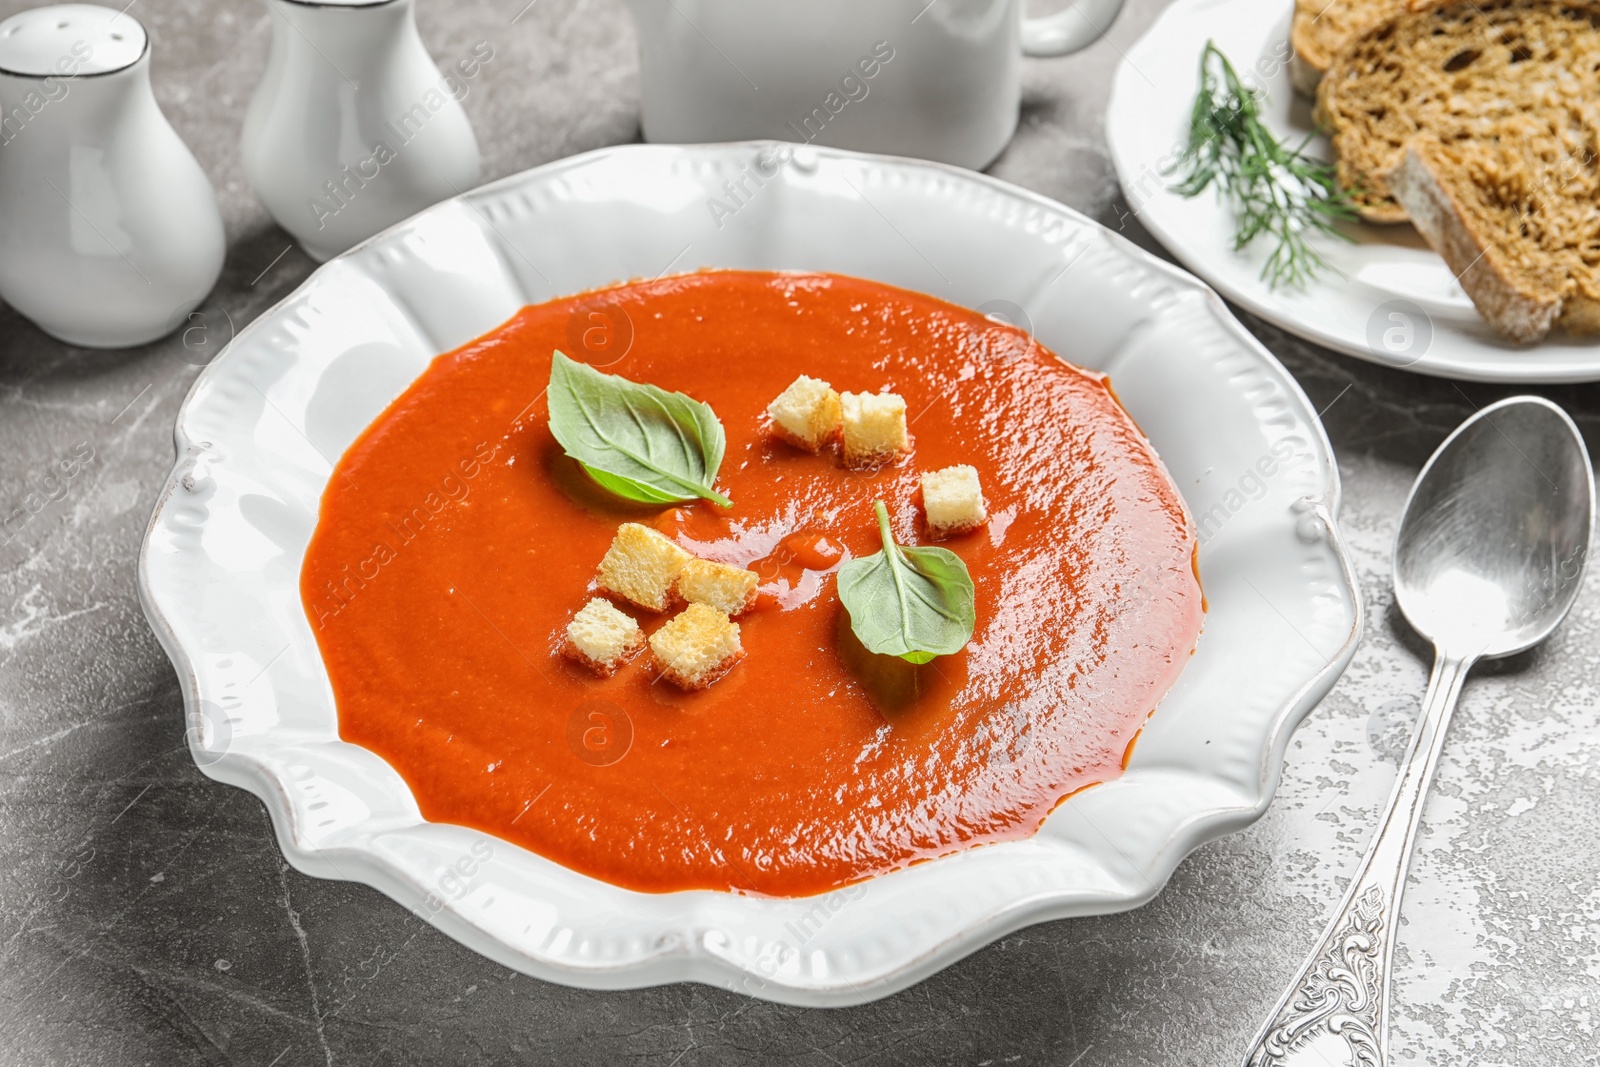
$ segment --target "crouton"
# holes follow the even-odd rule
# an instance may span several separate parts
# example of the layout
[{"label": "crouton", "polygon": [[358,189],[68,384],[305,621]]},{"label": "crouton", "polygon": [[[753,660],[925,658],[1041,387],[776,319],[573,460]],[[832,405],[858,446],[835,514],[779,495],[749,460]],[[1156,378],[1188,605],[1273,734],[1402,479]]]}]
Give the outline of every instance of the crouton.
[{"label": "crouton", "polygon": [[767,410],[776,435],[799,448],[816,453],[837,435],[841,422],[841,403],[839,395],[827,382],[801,375],[770,403]]},{"label": "crouton", "polygon": [[684,601],[708,605],[730,616],[738,616],[750,608],[755,600],[758,576],[750,570],[728,564],[696,559],[692,559],[684,565],[677,578],[677,593]]},{"label": "crouton", "polygon": [[845,392],[841,399],[844,464],[849,468],[867,468],[884,465],[909,449],[905,400],[895,393],[863,394]]},{"label": "crouton", "polygon": [[604,599],[593,598],[569,621],[561,650],[563,654],[603,676],[610,676],[645,645],[644,633],[635,620]]},{"label": "crouton", "polygon": [[925,521],[928,532],[936,539],[967,533],[983,524],[988,517],[977,470],[970,465],[958,465],[920,475]]},{"label": "crouton", "polygon": [[671,604],[674,581],[682,567],[693,557],[665,536],[651,528],[635,523],[624,523],[619,528],[600,565],[597,581],[602,590],[651,611],[665,611]]},{"label": "crouton", "polygon": [[740,640],[740,627],[724,613],[706,604],[690,603],[687,608],[658,629],[649,637],[649,645],[663,676],[681,688],[692,691],[706,688],[724,674],[745,655]]}]

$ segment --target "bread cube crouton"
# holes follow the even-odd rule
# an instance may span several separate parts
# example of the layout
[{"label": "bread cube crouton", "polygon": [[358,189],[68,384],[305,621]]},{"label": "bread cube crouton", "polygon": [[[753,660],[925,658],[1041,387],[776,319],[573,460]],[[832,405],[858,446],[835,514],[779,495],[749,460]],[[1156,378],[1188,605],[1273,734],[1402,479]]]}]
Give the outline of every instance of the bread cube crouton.
[{"label": "bread cube crouton", "polygon": [[852,468],[868,468],[883,465],[909,449],[905,400],[895,393],[863,394],[845,392],[841,399],[844,464]]},{"label": "bread cube crouton", "polygon": [[730,616],[740,615],[752,606],[756,597],[758,577],[753,571],[728,564],[693,558],[686,563],[677,578],[677,593],[686,602],[706,604]]},{"label": "bread cube crouton", "polygon": [[679,687],[690,691],[704,689],[723,675],[745,655],[740,640],[740,627],[723,612],[706,604],[693,603],[654,632],[649,639],[649,645],[663,675]]},{"label": "bread cube crouton", "polygon": [[619,528],[600,565],[597,581],[601,589],[651,611],[664,611],[670,606],[674,582],[680,570],[693,557],[668,538],[655,530],[636,523],[624,523]]},{"label": "bread cube crouton", "polygon": [[575,614],[566,629],[561,653],[603,676],[609,676],[644,646],[646,637],[637,622],[605,599],[593,598]]},{"label": "bread cube crouton", "polygon": [[926,527],[934,539],[953,536],[974,530],[987,520],[987,512],[977,470],[970,465],[958,465],[920,475]]},{"label": "bread cube crouton", "polygon": [[816,453],[838,433],[841,422],[841,403],[839,395],[827,382],[801,375],[768,405],[768,412],[776,435],[797,447]]}]

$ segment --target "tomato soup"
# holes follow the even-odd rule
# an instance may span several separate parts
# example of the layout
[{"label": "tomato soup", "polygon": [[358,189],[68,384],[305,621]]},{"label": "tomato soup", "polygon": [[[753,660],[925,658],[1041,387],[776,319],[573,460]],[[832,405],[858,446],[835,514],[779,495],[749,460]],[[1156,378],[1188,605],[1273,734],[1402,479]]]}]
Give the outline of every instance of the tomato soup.
[{"label": "tomato soup", "polygon": [[[643,892],[706,889],[781,896],[814,894],[961,849],[1031,835],[1063,797],[1118,775],[1135,736],[1193,651],[1203,616],[1192,523],[1162,464],[1102,377],[1073,367],[1014,328],[926,296],[838,275],[709,272],[634,284],[524,309],[501,328],[436,360],[350,447],[330,480],[303,567],[300,590],[336,696],[342,738],[378,753],[406,779],[427,819],[475,827],[593,877]],[[593,595],[596,568],[621,522],[647,523],[699,556],[752,568],[762,579],[756,608],[739,619],[746,658],[704,692],[684,693],[656,677],[647,652],[607,679],[557,654],[565,625]],[[600,490],[551,437],[544,395],[555,348],[609,373],[688,394],[714,408],[728,440],[716,487],[734,503],[640,507]],[[885,500],[900,544],[928,543],[919,523],[918,473],[961,463],[978,468],[990,518],[979,530],[940,543],[964,559],[976,590],[977,625],[966,648],[921,666],[867,652],[855,638],[833,581],[839,562],[881,549],[872,503]],[[801,373],[856,392],[894,391],[906,399],[913,449],[898,464],[858,473],[774,439],[764,408]],[[631,611],[648,632],[669,617]]]}]

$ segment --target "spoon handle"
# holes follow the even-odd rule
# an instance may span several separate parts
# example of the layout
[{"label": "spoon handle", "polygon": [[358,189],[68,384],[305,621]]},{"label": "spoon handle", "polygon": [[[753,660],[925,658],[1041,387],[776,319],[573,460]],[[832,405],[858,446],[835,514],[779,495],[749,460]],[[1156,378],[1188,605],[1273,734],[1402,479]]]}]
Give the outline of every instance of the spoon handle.
[{"label": "spoon handle", "polygon": [[1388,997],[1390,969],[1405,877],[1426,797],[1452,711],[1475,656],[1454,655],[1441,649],[1437,654],[1419,720],[1387,808],[1364,857],[1331,922],[1247,1052],[1244,1067],[1275,1067],[1295,1064],[1304,1050],[1306,1063],[1345,1062],[1325,1054],[1342,1040],[1349,1051],[1349,1062],[1362,1067],[1382,1067],[1388,1060]]}]

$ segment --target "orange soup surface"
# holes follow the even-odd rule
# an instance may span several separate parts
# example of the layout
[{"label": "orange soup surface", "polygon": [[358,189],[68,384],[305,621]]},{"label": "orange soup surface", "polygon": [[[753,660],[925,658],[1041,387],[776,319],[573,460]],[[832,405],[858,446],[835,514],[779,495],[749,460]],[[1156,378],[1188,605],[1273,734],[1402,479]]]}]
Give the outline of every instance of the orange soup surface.
[{"label": "orange soup surface", "polygon": [[[405,778],[427,819],[472,826],[596,878],[642,891],[709,889],[782,896],[814,894],[969,846],[1028,837],[1065,796],[1118,775],[1134,737],[1193,651],[1203,615],[1192,524],[1163,466],[1102,378],[1069,365],[1013,328],[929,297],[837,275],[710,272],[639,283],[525,309],[498,330],[438,359],[364,432],[337,464],[302,568],[301,591],[336,697],[342,737],[380,754]],[[557,654],[565,624],[596,593],[595,570],[621,521],[649,523],[698,556],[748,566],[762,579],[757,607],[739,619],[746,658],[707,690],[685,694],[657,676],[647,651],[604,680]],[[544,392],[555,348],[604,370],[708,402],[727,431],[718,487],[734,505],[633,506],[597,488],[550,435]],[[881,549],[872,502],[885,500],[900,544],[930,544],[921,523],[918,475],[959,463],[977,467],[991,517],[979,530],[941,543],[964,559],[976,588],[977,626],[966,649],[920,666],[868,653],[855,638],[834,586],[839,562]],[[765,406],[802,372],[853,392],[895,391],[906,399],[914,448],[901,462],[869,474],[844,470],[836,453],[810,455],[770,437]],[[668,617],[624,607],[650,632]]]}]

